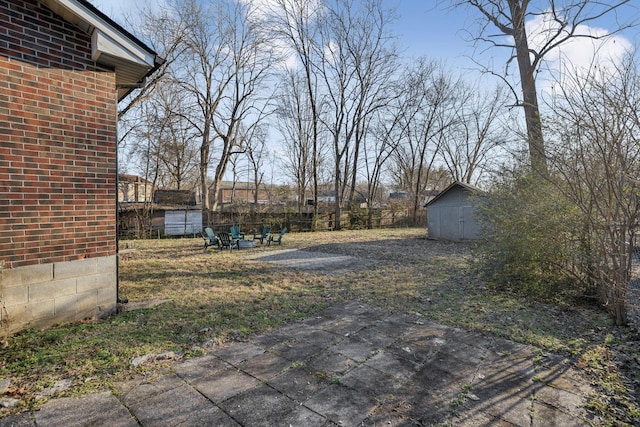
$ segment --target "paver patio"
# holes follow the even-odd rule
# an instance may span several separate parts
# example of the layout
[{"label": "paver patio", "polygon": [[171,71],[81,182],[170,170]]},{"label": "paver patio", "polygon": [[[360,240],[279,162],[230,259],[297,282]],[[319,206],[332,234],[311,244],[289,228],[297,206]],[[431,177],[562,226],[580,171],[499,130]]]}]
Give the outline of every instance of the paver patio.
[{"label": "paver patio", "polygon": [[[393,313],[356,302],[348,302],[331,306],[317,315],[259,336],[248,342],[238,342],[207,348],[207,355],[175,363],[172,370],[152,379],[141,378],[117,385],[115,393],[105,392],[79,398],[54,399],[35,412],[0,419],[0,426],[87,426],[91,425],[138,426],[214,425],[219,426],[422,426],[446,424],[456,426],[580,426],[600,423],[599,419],[592,419],[583,407],[587,396],[595,391],[566,358],[551,354],[535,354],[531,347],[500,338],[441,325],[416,316]],[[261,255],[266,262],[282,262],[284,267],[336,272],[367,266],[356,258],[301,251],[284,250]]]}]

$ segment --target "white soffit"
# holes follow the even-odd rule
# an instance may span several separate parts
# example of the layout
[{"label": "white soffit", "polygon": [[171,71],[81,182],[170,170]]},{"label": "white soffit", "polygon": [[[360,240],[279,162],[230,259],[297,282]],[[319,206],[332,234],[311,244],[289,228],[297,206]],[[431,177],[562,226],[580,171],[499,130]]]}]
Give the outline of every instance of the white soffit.
[{"label": "white soffit", "polygon": [[122,74],[116,78],[119,84],[134,84],[142,80],[149,70],[156,66],[156,57],[155,53],[135,42],[130,35],[124,33],[110,22],[104,19],[78,0],[42,0],[46,5],[54,12],[83,30],[92,35],[92,59],[101,64],[113,67],[117,74]]}]

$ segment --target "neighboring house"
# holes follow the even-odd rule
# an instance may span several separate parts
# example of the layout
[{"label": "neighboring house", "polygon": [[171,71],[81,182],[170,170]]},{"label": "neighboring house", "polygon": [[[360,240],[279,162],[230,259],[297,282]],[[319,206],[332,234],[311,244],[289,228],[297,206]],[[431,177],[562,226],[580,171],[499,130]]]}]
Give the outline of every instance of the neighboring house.
[{"label": "neighboring house", "polygon": [[171,190],[163,189],[161,190],[156,190],[154,194],[153,200],[156,204],[163,205],[197,206],[197,192],[192,190]]},{"label": "neighboring house", "polygon": [[[220,186],[216,200],[217,200],[219,208],[229,204],[254,204],[256,190],[254,184],[249,182],[243,182],[223,181]],[[257,200],[259,205],[265,205],[269,203],[270,199],[269,193],[265,185],[260,185],[258,192],[258,196]],[[209,193],[210,200],[212,200],[213,193]]]},{"label": "neighboring house", "polygon": [[142,202],[148,202],[152,200],[153,192],[153,186],[151,182],[139,176],[126,174],[118,174],[118,202],[127,202],[131,203]]},{"label": "neighboring house", "polygon": [[409,193],[406,191],[397,191],[395,192],[391,192],[389,195],[389,200],[404,200],[408,198]]},{"label": "neighboring house", "polygon": [[104,316],[114,312],[117,305],[116,175],[117,167],[117,102],[128,94],[162,63],[157,54],[85,0],[4,0],[0,5],[0,336],[29,326],[42,327],[56,323]]},{"label": "neighboring house", "polygon": [[[128,201],[120,201],[118,214],[118,234],[122,237],[143,237],[167,235],[167,236],[199,234],[202,229],[202,212],[197,203],[197,192],[190,190],[164,190],[154,190],[153,199],[133,201],[135,195],[131,194]],[[149,198],[151,191],[151,184],[139,177],[133,177],[133,180],[125,185],[120,184],[124,175],[121,174],[119,184],[121,190],[127,189],[132,193],[134,188],[138,188],[138,195],[142,192],[143,185],[136,186],[141,180],[148,183],[145,197]]]},{"label": "neighboring house", "polygon": [[335,191],[326,191],[328,192],[323,192],[319,193],[317,199],[319,203],[335,203],[336,201],[336,195]]},{"label": "neighboring house", "polygon": [[[421,204],[423,206],[430,201],[436,197],[441,192],[437,190],[423,190],[419,193],[423,201]],[[409,200],[410,194],[408,191],[398,191],[389,193],[389,201],[398,201]]]},{"label": "neighboring house", "polygon": [[440,194],[440,190],[425,190],[421,191],[421,193],[422,198],[423,196],[423,201],[422,205],[424,206]]},{"label": "neighboring house", "polygon": [[479,239],[481,235],[481,227],[476,215],[478,201],[475,196],[481,191],[470,185],[459,182],[454,182],[425,205],[427,209],[427,223],[428,235],[430,239],[455,241]]}]

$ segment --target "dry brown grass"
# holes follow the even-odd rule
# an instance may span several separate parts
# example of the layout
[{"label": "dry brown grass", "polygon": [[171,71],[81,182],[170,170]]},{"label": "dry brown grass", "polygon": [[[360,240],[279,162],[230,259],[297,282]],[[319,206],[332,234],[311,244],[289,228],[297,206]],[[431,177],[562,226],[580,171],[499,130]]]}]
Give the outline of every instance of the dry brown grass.
[{"label": "dry brown grass", "polygon": [[[134,241],[135,251],[120,263],[120,295],[129,299],[131,307],[149,301],[165,301],[150,308],[127,311],[104,321],[61,326],[45,331],[27,330],[10,339],[8,347],[0,350],[0,376],[12,378],[13,394],[24,401],[14,412],[37,406],[35,395],[39,390],[63,378],[73,378],[76,393],[112,387],[113,382],[144,372],[150,374],[172,362],[161,362],[136,368],[129,365],[132,358],[146,354],[173,351],[182,357],[201,354],[213,343],[230,340],[241,340],[310,315],[337,301],[356,300],[393,311],[407,312],[454,326],[502,336],[533,345],[544,351],[562,352],[582,357],[595,349],[610,348],[619,340],[612,340],[619,332],[613,329],[605,313],[592,306],[561,306],[533,301],[516,295],[493,292],[471,274],[469,262],[472,252],[471,244],[437,242],[426,239],[426,230],[413,228],[310,233],[287,233],[283,245],[229,252],[211,248],[204,253],[201,239],[179,239]],[[287,268],[252,258],[278,253],[282,249],[303,249],[307,251],[354,256],[352,271],[341,274]]]}]

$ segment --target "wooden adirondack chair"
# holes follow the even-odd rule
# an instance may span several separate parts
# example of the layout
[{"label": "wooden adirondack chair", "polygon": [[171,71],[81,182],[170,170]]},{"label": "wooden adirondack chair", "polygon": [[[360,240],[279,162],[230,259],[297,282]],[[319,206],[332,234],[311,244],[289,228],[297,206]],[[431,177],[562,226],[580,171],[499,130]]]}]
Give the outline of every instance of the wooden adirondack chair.
[{"label": "wooden adirondack chair", "polygon": [[253,235],[253,240],[259,240],[262,245],[264,241],[266,239],[267,239],[269,234],[271,230],[271,226],[264,226],[261,233],[257,233]]},{"label": "wooden adirondack chair", "polygon": [[213,231],[209,226],[204,229],[204,233],[202,233],[202,236],[204,240],[204,250],[206,251],[209,246],[219,246],[219,244],[218,239]]},{"label": "wooden adirondack chair", "polygon": [[267,241],[269,247],[272,242],[276,243],[281,244],[283,236],[287,232],[287,228],[285,227],[283,227],[278,237],[274,238],[273,235],[269,235]]},{"label": "wooden adirondack chair", "polygon": [[230,233],[232,238],[236,240],[244,240],[245,234],[240,231],[240,226],[238,225],[234,225],[230,227]]},{"label": "wooden adirondack chair", "polygon": [[238,249],[239,251],[239,244],[238,246],[239,239],[234,239],[229,233],[223,232],[219,232],[218,235],[219,246],[220,250],[224,249],[226,246],[230,251],[234,248]]}]

